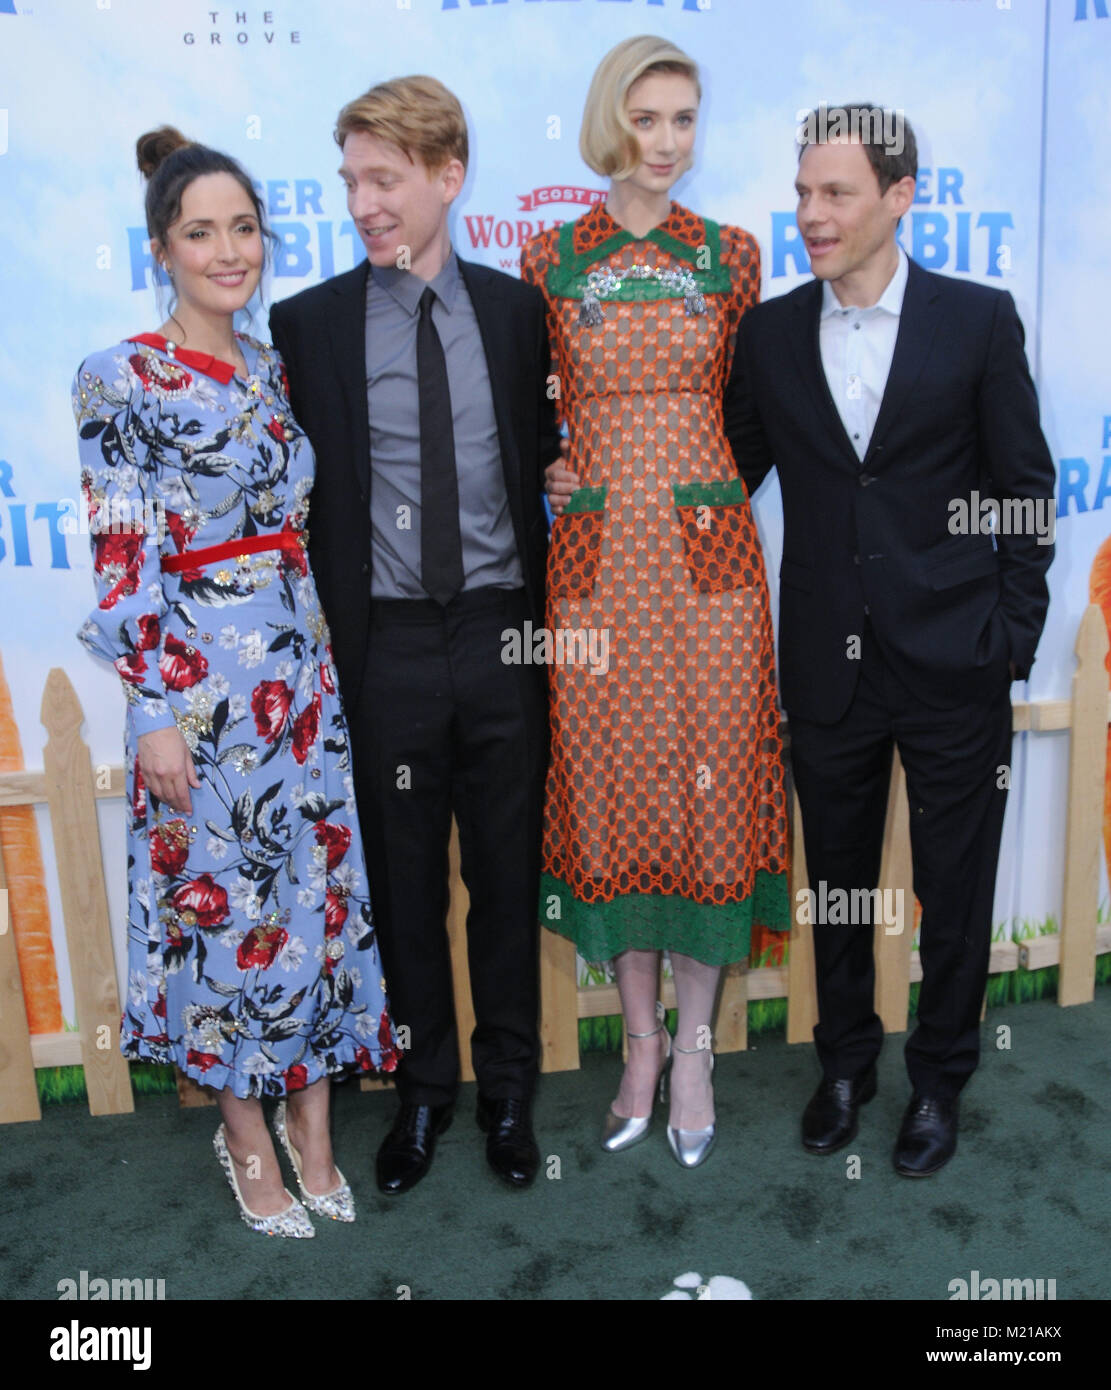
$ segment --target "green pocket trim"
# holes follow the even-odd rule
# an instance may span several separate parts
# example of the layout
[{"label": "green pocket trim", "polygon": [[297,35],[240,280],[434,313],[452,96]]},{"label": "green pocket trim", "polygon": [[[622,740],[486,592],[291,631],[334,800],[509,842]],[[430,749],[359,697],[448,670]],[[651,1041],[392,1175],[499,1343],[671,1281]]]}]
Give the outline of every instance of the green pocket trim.
[{"label": "green pocket trim", "polygon": [[728,479],[705,482],[704,481],[673,485],[674,505],[678,507],[739,505],[745,501],[747,496],[742,478],[737,477]]},{"label": "green pocket trim", "polygon": [[563,509],[563,515],[592,512],[604,512],[606,490],[605,486],[579,488],[573,493]]}]

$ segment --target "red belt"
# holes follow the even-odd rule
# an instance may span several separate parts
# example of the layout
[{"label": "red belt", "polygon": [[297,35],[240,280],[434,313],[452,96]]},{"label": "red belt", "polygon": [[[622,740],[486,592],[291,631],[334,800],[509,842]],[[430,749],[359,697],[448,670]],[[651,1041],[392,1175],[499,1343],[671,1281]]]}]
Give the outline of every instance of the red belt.
[{"label": "red belt", "polygon": [[207,547],[183,551],[177,554],[161,556],[161,569],[165,572],[178,572],[253,553],[272,550],[303,551],[308,545],[308,534],[304,531],[294,532],[286,531],[277,534],[261,535],[231,540]]}]

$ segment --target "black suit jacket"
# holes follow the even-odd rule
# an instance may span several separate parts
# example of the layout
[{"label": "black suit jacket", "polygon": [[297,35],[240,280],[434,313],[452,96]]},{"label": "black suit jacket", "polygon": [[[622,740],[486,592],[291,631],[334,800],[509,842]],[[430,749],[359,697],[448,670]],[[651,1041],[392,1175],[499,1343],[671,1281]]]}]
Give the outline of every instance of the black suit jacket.
[{"label": "black suit jacket", "polygon": [[[367,652],[371,595],[370,442],[366,385],[365,314],[369,261],[274,305],[269,316],[272,339],[288,370],[292,412],[308,436],[316,455],[316,477],[308,516],[310,561],[332,637],[332,648],[344,700],[351,709],[357,703]],[[543,469],[560,451],[554,405],[548,395],[549,351],[543,298],[538,290],[498,271],[459,260],[459,268],[475,311],[485,351],[513,530],[534,623],[543,624],[547,525],[542,503]]]},{"label": "black suit jacket", "polygon": [[944,708],[997,691],[1013,661],[1018,678],[1029,674],[1049,598],[1045,575],[1054,550],[1030,534],[954,534],[949,530],[956,498],[1053,499],[1054,467],[1039,424],[1036,393],[1027,367],[1022,326],[1009,293],[925,271],[911,262],[887,387],[865,459],[858,461],[828,389],[818,347],[822,284],[816,280],[749,310],[742,319],[724,406],[726,433],[750,495],[773,466],[778,472],[783,502],[784,539],[780,594],[779,668],[782,700],[788,713],[828,725],[841,718],[852,700],[860,664],[848,655],[868,616],[885,655],[899,676],[929,704]]}]

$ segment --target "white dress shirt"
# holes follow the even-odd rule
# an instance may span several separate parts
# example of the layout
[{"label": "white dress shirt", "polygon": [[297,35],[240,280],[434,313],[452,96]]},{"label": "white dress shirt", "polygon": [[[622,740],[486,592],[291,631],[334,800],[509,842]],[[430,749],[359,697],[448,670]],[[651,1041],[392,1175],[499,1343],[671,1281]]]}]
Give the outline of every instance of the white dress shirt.
[{"label": "white dress shirt", "polygon": [[828,281],[824,282],[819,331],[821,359],[829,389],[848,436],[859,459],[863,460],[877,419],[894,352],[908,273],[908,259],[901,247],[897,269],[876,304],[865,308],[841,305]]}]

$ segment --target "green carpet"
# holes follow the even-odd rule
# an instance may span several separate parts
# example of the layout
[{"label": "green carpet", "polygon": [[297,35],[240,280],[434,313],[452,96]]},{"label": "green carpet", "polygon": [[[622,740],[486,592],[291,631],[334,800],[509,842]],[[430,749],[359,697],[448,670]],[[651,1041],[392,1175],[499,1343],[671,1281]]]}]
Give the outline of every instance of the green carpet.
[{"label": "green carpet", "polygon": [[[1111,1136],[1107,1068],[1111,991],[1100,989],[1094,1004],[1063,1010],[1047,1000],[990,1010],[983,1031],[984,1061],[963,1099],[959,1154],[942,1173],[926,1181],[901,1180],[890,1168],[890,1150],[908,1094],[900,1036],[889,1037],[880,1061],[880,1094],[862,1113],[861,1133],[847,1151],[821,1160],[801,1151],[798,1118],[818,1078],[812,1048],[762,1036],[748,1053],[719,1057],[715,1077],[720,1141],[705,1167],[680,1171],[667,1150],[661,1109],[648,1140],[623,1155],[606,1155],[596,1135],[621,1073],[618,1057],[587,1054],[582,1071],[541,1077],[534,1122],[547,1170],[527,1192],[507,1190],[488,1171],[473,1114],[475,1087],[466,1085],[429,1177],[404,1197],[386,1200],[373,1185],[373,1155],[397,1104],[393,1095],[340,1086],[335,1093],[335,1149],[360,1205],[353,1227],[319,1221],[311,1243],[265,1239],[243,1226],[211,1148],[217,1110],[181,1110],[173,1096],[139,1096],[132,1116],[92,1118],[78,1102],[47,1107],[40,1122],[0,1127],[0,1297],[54,1300],[64,1278],[162,1278],[167,1299],[399,1299],[562,1300],[658,1300],[681,1272],[731,1275],[747,1283],[756,1299],[946,1300],[951,1279],[1055,1278],[1057,1299],[1105,1299],[1111,1214],[1107,1173]],[[994,1049],[998,1025],[1011,1028],[1011,1050]],[[847,1177],[847,1155],[860,1156],[860,1178]]]}]

